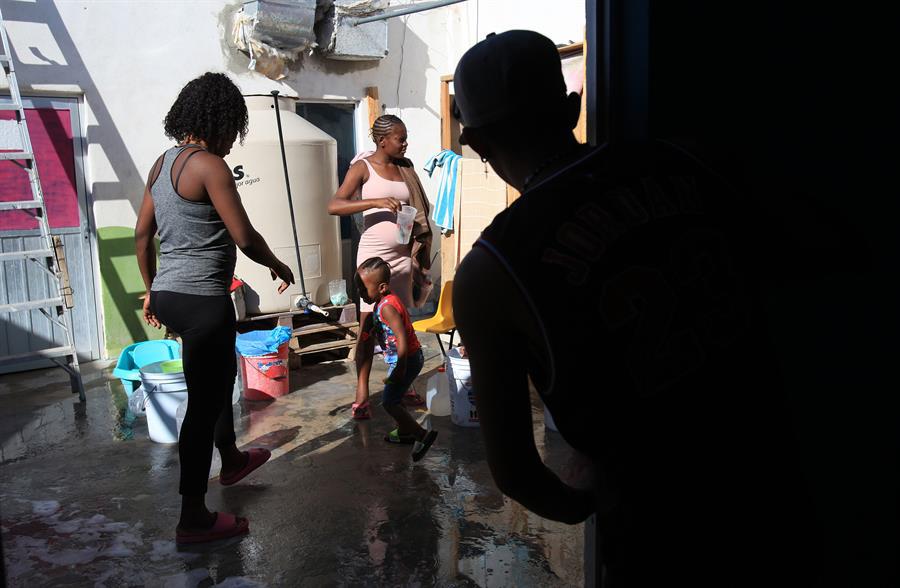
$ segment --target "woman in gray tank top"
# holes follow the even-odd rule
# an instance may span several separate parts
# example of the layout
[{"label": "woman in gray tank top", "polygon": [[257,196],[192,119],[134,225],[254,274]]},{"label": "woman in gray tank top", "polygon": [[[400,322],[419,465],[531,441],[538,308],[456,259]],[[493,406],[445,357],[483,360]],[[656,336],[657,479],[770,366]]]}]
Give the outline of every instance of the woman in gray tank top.
[{"label": "woman in gray tank top", "polygon": [[[178,544],[200,543],[240,535],[250,530],[248,520],[228,513],[210,512],[204,503],[214,443],[222,459],[220,484],[232,485],[268,460],[270,452],[264,449],[237,450],[230,399],[236,372],[234,357],[235,317],[229,293],[238,248],[252,260],[271,269],[273,278],[282,280],[277,292],[282,293],[294,280],[291,270],[276,258],[260,234],[251,225],[239,197],[231,171],[224,160],[238,136],[243,140],[247,131],[248,113],[240,91],[224,74],[207,73],[185,85],[165,119],[165,133],[178,143],[158,158],[149,175],[135,231],[137,259],[147,291],[143,308],[145,322],[157,328],[164,324],[181,336],[185,378],[188,389],[188,407],[179,438],[181,516],[175,533]],[[158,232],[160,241],[158,270],[153,238]]]}]

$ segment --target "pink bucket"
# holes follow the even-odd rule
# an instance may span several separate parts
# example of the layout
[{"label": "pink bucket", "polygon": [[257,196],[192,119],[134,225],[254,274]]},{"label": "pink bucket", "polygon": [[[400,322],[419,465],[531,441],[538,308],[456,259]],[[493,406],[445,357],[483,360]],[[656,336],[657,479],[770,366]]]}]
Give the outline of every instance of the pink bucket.
[{"label": "pink bucket", "polygon": [[259,356],[241,357],[241,373],[244,395],[247,400],[270,400],[285,395],[289,392],[289,385],[288,342],[279,346],[278,352]]}]

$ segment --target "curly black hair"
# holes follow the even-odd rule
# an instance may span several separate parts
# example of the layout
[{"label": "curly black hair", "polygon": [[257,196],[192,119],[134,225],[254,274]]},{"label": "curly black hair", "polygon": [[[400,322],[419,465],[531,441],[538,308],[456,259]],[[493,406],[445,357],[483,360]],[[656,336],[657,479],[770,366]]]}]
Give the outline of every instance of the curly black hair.
[{"label": "curly black hair", "polygon": [[164,120],[165,134],[179,143],[192,136],[196,139],[204,140],[213,153],[220,152],[239,137],[241,144],[248,131],[248,111],[244,100],[239,89],[225,74],[208,72],[186,84],[179,94]]}]

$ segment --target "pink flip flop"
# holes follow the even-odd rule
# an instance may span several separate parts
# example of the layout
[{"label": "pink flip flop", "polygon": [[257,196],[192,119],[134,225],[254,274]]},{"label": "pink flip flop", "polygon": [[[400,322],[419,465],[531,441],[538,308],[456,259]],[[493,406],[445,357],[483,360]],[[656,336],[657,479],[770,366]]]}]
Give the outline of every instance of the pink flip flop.
[{"label": "pink flip flop", "polygon": [[249,531],[249,522],[246,518],[238,517],[230,513],[216,512],[216,522],[209,529],[201,531],[182,531],[176,530],[176,543],[180,545],[194,544],[211,542],[226,539],[244,534]]},{"label": "pink flip flop", "polygon": [[268,449],[262,448],[253,448],[248,450],[248,460],[246,465],[240,470],[235,473],[228,476],[224,476],[220,475],[220,484],[227,486],[237,483],[253,471],[265,463],[271,457],[271,453]]},{"label": "pink flip flop", "polygon": [[371,418],[370,405],[368,401],[361,403],[353,403],[351,406],[351,415],[353,419],[358,420],[365,420]]}]

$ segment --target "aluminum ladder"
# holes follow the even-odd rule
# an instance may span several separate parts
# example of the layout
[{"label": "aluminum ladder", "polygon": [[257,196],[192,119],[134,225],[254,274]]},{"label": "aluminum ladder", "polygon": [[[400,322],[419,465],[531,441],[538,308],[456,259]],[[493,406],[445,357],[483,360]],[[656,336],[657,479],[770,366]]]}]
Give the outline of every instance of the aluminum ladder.
[{"label": "aluminum ladder", "polygon": [[48,358],[69,373],[73,393],[78,393],[81,401],[86,400],[74,340],[72,314],[73,300],[62,241],[51,234],[42,190],[26,120],[24,107],[15,73],[11,50],[3,18],[0,11],[0,39],[2,43],[0,62],[9,87],[10,97],[0,96],[0,110],[16,112],[15,122],[19,132],[21,151],[0,151],[0,161],[6,160],[20,167],[28,174],[31,190],[31,199],[0,202],[0,211],[15,210],[29,211],[37,220],[42,244],[41,249],[0,253],[0,262],[23,260],[37,264],[50,278],[50,290],[56,289],[55,297],[0,304],[0,314],[37,310],[65,333],[65,345],[14,355],[0,356],[0,365],[8,365]]}]

